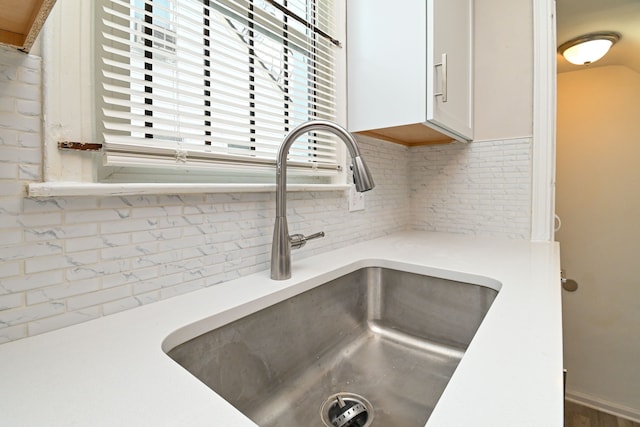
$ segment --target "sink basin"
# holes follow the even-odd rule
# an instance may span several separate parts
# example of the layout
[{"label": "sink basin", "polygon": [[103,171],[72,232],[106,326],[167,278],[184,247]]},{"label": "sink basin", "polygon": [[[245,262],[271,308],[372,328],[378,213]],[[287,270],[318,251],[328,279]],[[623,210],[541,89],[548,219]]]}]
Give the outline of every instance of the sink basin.
[{"label": "sink basin", "polygon": [[370,426],[423,427],[497,294],[496,290],[484,286],[378,267],[368,267],[353,272],[189,340],[168,351],[169,356],[260,426],[320,426],[341,427]]}]

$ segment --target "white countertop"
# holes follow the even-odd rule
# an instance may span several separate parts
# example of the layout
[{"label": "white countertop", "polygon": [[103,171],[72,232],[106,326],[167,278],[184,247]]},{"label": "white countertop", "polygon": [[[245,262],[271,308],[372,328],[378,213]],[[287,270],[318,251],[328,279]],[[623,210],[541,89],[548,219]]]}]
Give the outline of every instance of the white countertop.
[{"label": "white countertop", "polygon": [[213,328],[364,266],[382,266],[480,284],[499,289],[499,293],[427,423],[427,427],[501,427],[562,427],[563,412],[561,302],[559,276],[559,250],[557,244],[483,238],[435,233],[406,232],[300,260],[293,253],[292,280],[272,282],[267,271],[117,314],[23,340],[0,345],[0,426],[134,426],[239,427],[256,425],[168,357],[163,351]]}]

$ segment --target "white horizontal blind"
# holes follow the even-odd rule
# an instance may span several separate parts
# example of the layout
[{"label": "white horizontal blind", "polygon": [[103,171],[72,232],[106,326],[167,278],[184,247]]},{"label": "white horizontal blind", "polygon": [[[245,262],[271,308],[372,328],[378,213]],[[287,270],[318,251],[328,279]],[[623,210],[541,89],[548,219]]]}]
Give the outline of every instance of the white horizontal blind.
[{"label": "white horizontal blind", "polygon": [[[333,33],[332,1],[324,0],[113,0],[100,10],[104,27],[102,49],[104,150],[106,165],[153,166],[171,164],[206,166],[225,164],[262,165],[274,163],[278,148],[284,136],[296,125],[311,119],[335,120],[334,58],[335,41],[328,37]],[[299,138],[290,151],[289,164],[314,169],[337,169],[336,142],[332,135],[314,134]]]}]

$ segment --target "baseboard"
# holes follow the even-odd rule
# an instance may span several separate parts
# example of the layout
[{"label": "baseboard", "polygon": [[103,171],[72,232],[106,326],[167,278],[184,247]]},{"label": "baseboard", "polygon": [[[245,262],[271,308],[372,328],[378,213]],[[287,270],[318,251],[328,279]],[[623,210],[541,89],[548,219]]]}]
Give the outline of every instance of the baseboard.
[{"label": "baseboard", "polygon": [[636,409],[631,408],[601,399],[577,392],[573,392],[567,391],[565,396],[566,400],[585,406],[622,418],[638,423],[640,423],[640,411]]}]

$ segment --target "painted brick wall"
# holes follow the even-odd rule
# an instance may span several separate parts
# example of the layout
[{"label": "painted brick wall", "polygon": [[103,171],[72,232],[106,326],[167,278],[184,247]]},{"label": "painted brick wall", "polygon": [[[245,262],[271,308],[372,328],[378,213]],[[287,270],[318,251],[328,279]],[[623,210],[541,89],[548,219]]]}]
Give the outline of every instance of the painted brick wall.
[{"label": "painted brick wall", "polygon": [[[64,327],[267,269],[275,210],[274,194],[260,193],[127,197],[78,197],[31,199],[25,197],[25,184],[42,179],[40,58],[0,47],[0,343]],[[528,186],[523,177],[529,175],[529,141],[502,141],[433,147],[409,148],[360,137],[361,148],[377,183],[375,191],[366,194],[366,211],[348,213],[346,196],[340,192],[288,193],[290,231],[308,233],[323,230],[328,235],[293,253],[295,259],[409,228],[502,235],[528,239]],[[477,200],[485,207],[477,210],[471,202]]]},{"label": "painted brick wall", "polygon": [[530,237],[531,185],[531,138],[520,138],[495,141],[475,141],[470,144],[455,143],[446,145],[416,147],[412,149],[410,160],[411,189],[411,223],[413,228],[423,230],[501,236],[526,239]]}]

